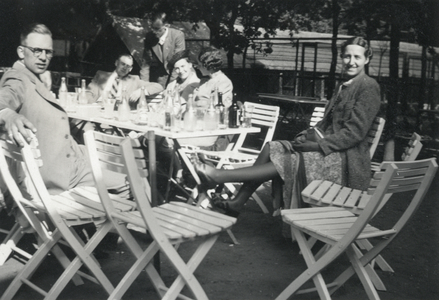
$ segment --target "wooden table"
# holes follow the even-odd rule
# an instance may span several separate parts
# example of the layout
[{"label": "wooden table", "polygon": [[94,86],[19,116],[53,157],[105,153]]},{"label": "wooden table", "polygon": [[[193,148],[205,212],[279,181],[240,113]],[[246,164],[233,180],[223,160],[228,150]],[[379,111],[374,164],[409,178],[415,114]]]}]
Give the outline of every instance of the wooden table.
[{"label": "wooden table", "polygon": [[[258,97],[261,102],[265,102],[269,104],[278,105],[281,110],[281,122],[291,123],[295,122],[299,120],[303,121],[309,124],[309,120],[307,117],[307,110],[304,108],[307,106],[311,106],[310,112],[312,112],[315,106],[325,106],[328,100],[320,100],[319,98],[313,97],[297,96],[276,94],[258,93]],[[291,112],[294,115],[288,119],[288,116]]]},{"label": "wooden table", "polygon": [[256,133],[260,131],[260,128],[255,127],[247,128],[231,128],[206,131],[198,131],[190,132],[184,131],[176,132],[164,130],[158,127],[154,127],[143,125],[136,125],[130,121],[122,122],[115,119],[108,119],[103,117],[103,112],[98,111],[96,115],[96,109],[89,109],[94,111],[94,116],[87,112],[87,109],[81,108],[74,113],[70,112],[68,114],[69,118],[110,126],[118,128],[130,130],[143,133],[148,140],[149,166],[151,190],[151,201],[153,206],[157,204],[157,183],[156,154],[155,135],[170,138],[174,140],[176,145],[178,145],[177,139],[218,136],[225,135],[238,135],[242,133]]}]

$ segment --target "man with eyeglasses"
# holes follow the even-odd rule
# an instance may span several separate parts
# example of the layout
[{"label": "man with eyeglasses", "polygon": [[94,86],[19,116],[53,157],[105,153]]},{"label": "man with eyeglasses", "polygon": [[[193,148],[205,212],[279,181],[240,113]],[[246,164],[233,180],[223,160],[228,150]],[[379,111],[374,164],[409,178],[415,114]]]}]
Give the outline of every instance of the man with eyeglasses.
[{"label": "man with eyeglasses", "polygon": [[[21,144],[19,137],[20,133],[27,141],[31,141],[32,137],[31,130],[36,136],[44,165],[39,169],[46,186],[51,194],[58,194],[76,186],[95,186],[85,147],[77,144],[71,135],[68,116],[50,91],[44,84],[40,77],[45,73],[54,54],[52,36],[50,31],[44,24],[30,24],[22,32],[20,38],[21,43],[17,50],[19,60],[15,62],[12,68],[3,75],[0,82],[0,129],[5,130],[12,139]],[[110,178],[106,176],[107,186],[116,189],[118,193],[126,194],[129,189],[125,182],[125,178]]]},{"label": "man with eyeglasses", "polygon": [[178,75],[174,72],[171,72],[168,66],[170,59],[177,53],[185,49],[185,40],[184,33],[179,30],[169,27],[166,22],[166,14],[162,12],[155,14],[151,20],[151,31],[146,34],[144,45],[143,63],[141,67],[140,76],[141,79],[146,81],[157,82],[165,88],[168,83],[176,79]]},{"label": "man with eyeglasses", "polygon": [[87,88],[87,97],[89,103],[99,102],[104,91],[108,92],[108,96],[115,98],[121,95],[122,87],[126,88],[126,96],[131,103],[135,102],[140,98],[141,87],[145,87],[145,91],[147,95],[152,95],[160,93],[164,88],[159,84],[146,81],[140,79],[139,76],[129,74],[133,67],[133,57],[129,54],[121,54],[115,62],[115,70],[112,72],[98,71],[90,83]]}]

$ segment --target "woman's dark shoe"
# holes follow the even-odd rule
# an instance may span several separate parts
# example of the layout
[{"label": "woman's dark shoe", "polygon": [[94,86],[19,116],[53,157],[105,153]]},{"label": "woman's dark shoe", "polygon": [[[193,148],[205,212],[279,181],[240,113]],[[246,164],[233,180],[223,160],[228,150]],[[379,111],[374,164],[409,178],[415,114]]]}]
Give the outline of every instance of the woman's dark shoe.
[{"label": "woman's dark shoe", "polygon": [[200,178],[202,184],[205,189],[211,189],[216,187],[217,186],[217,182],[216,182],[207,174],[215,170],[215,168],[206,164],[200,163],[195,163],[194,166],[195,170],[197,174]]},{"label": "woman's dark shoe", "polygon": [[239,216],[240,212],[233,210],[235,209],[230,208],[229,202],[219,197],[213,197],[211,201],[211,204],[214,209],[220,212],[229,216],[237,218]]}]

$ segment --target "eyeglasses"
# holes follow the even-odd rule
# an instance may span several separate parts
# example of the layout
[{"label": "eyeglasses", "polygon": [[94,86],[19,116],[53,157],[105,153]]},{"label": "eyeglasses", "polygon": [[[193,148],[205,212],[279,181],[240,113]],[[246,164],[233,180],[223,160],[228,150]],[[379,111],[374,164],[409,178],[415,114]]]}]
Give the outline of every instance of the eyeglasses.
[{"label": "eyeglasses", "polygon": [[54,50],[38,48],[28,47],[30,46],[20,45],[23,47],[27,48],[31,51],[32,51],[35,57],[39,57],[43,52],[44,50],[47,58],[52,58],[55,52]]}]

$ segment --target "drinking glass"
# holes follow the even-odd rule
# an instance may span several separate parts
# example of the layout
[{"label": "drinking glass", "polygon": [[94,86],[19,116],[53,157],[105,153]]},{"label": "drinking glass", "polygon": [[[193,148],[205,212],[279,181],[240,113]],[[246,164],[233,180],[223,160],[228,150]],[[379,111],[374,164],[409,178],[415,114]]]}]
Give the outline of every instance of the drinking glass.
[{"label": "drinking glass", "polygon": [[77,110],[78,101],[77,103],[78,94],[73,92],[69,92],[67,95],[66,110],[68,112],[76,112]]},{"label": "drinking glass", "polygon": [[104,104],[104,118],[111,119],[114,117],[114,109],[115,99],[111,97],[109,97],[103,100]]},{"label": "drinking glass", "polygon": [[197,116],[195,130],[197,131],[201,131],[203,130],[205,125],[204,118],[205,110],[201,108],[197,108],[196,115]]},{"label": "drinking glass", "polygon": [[245,107],[244,118],[243,122],[242,127],[249,128],[252,126],[251,121],[254,108],[254,106],[252,105],[246,105]]}]

